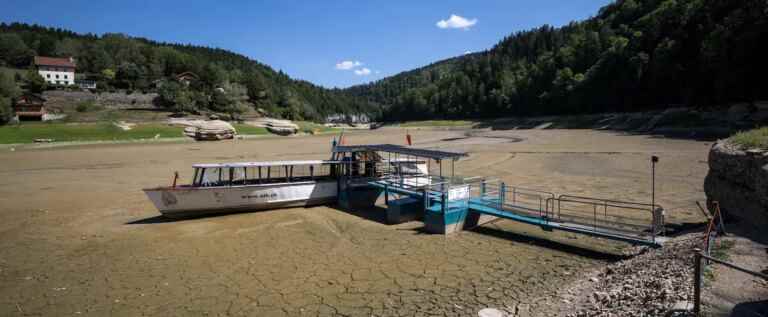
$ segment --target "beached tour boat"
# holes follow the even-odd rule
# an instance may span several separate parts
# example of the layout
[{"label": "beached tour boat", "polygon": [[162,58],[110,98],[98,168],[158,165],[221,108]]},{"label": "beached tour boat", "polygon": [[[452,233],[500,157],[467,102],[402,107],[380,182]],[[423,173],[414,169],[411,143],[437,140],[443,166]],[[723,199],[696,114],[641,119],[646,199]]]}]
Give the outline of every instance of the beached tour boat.
[{"label": "beached tour boat", "polygon": [[162,214],[169,217],[185,217],[205,214],[260,210],[289,207],[300,207],[317,205],[335,202],[337,195],[337,180],[336,176],[340,162],[323,160],[308,160],[304,161],[281,161],[197,164],[193,165],[194,175],[192,185],[176,185],[144,189],[145,193]]},{"label": "beached tour boat", "polygon": [[373,152],[347,156],[334,155],[332,160],[273,161],[200,164],[193,165],[194,175],[191,184],[177,185],[178,173],[174,175],[173,185],[145,189],[143,190],[162,215],[169,217],[186,217],[217,213],[226,213],[294,207],[303,207],[337,203],[340,181],[355,180],[360,183],[365,183],[370,180],[380,180],[396,177],[398,184],[421,188],[430,184],[429,169],[425,161],[395,157],[386,159]]}]

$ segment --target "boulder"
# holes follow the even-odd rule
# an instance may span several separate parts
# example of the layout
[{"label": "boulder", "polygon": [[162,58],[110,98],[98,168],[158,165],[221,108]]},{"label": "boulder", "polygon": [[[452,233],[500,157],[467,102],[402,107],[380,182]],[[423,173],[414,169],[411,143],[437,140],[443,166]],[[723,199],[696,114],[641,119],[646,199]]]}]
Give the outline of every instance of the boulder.
[{"label": "boulder", "polygon": [[266,128],[269,132],[280,135],[289,135],[297,133],[299,129],[298,125],[294,124],[289,120],[284,120],[269,118],[260,118],[260,119],[249,121],[245,123],[253,126],[262,127]]},{"label": "boulder", "polygon": [[737,222],[743,235],[762,243],[768,242],[768,236],[762,228],[768,227],[768,152],[761,150],[742,150],[725,140],[721,140],[713,145],[709,154],[709,172],[705,179],[704,187],[707,197],[708,204],[712,209],[714,200],[718,202],[726,222]]},{"label": "boulder", "polygon": [[215,140],[232,139],[236,133],[236,129],[232,125],[227,122],[219,120],[196,120],[172,119],[168,123],[175,125],[180,125],[185,126],[184,134],[197,140]]}]

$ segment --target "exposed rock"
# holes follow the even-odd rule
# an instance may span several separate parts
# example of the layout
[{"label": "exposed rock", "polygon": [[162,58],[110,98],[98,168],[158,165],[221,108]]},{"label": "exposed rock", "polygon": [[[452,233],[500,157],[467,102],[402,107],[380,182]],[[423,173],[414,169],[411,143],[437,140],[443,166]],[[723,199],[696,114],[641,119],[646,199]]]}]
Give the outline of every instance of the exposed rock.
[{"label": "exposed rock", "polygon": [[715,143],[710,151],[708,162],[710,167],[704,186],[710,208],[713,201],[718,201],[726,221],[737,221],[744,225],[744,234],[757,241],[764,242],[768,241],[768,236],[760,229],[768,227],[768,158],[762,150],[741,150],[724,140]]},{"label": "exposed rock", "polygon": [[174,118],[169,120],[169,123],[173,125],[180,125],[185,126],[184,134],[197,140],[215,140],[232,139],[236,133],[235,128],[227,122],[219,120],[212,120],[208,121],[202,120],[196,120],[178,119]]},{"label": "exposed rock", "polygon": [[269,118],[261,118],[257,120],[248,121],[245,123],[254,126],[263,127],[272,133],[280,135],[289,135],[297,133],[299,129],[298,125],[294,124],[289,120],[284,120]]},{"label": "exposed rock", "polygon": [[667,241],[663,248],[650,250],[636,257],[612,264],[597,274],[598,277],[586,278],[584,282],[589,285],[587,289],[592,289],[591,293],[583,294],[590,297],[581,302],[581,308],[574,312],[565,315],[570,316],[663,316],[676,302],[686,300],[692,295],[692,250],[701,239],[700,234],[692,234]]}]

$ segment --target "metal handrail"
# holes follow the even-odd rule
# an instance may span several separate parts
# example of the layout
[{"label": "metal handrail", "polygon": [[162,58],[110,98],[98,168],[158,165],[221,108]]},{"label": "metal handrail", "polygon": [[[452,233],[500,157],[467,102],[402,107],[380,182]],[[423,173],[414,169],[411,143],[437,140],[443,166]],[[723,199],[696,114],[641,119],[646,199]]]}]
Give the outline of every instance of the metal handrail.
[{"label": "metal handrail", "polygon": [[700,301],[701,303],[702,267],[702,259],[704,259],[730,268],[735,270],[761,278],[768,281],[768,275],[741,267],[735,264],[725,261],[703,254],[700,249],[696,248],[694,251],[694,303],[693,312],[695,316],[699,316],[701,311]]},{"label": "metal handrail", "polygon": [[[559,200],[566,198],[566,200],[571,201],[578,202],[582,200],[593,201],[597,201],[601,202],[628,205],[632,205],[648,207],[662,208],[662,206],[655,204],[642,203],[616,200],[591,197],[578,196],[563,194],[558,197]],[[613,205],[609,204],[608,206],[614,207],[618,207],[630,209],[647,210],[647,209],[636,207],[629,207],[618,205]]]},{"label": "metal handrail", "polygon": [[[570,195],[560,195],[557,199],[557,208],[556,215],[558,219],[563,219],[563,210],[568,210],[562,207],[562,203],[575,203],[589,206],[592,205],[592,221],[591,225],[597,230],[600,228],[613,229],[610,227],[606,228],[603,224],[618,224],[627,227],[633,227],[640,228],[647,227],[651,233],[651,240],[655,241],[657,232],[663,225],[663,219],[657,219],[656,213],[664,210],[659,204],[652,204],[622,201],[616,200]],[[646,212],[650,211],[651,217],[649,225],[638,225],[630,223],[620,223],[616,221],[607,221],[609,216],[608,211],[609,207],[616,209],[642,211]],[[647,220],[623,216],[614,215],[610,215],[610,217],[639,222],[644,222]],[[602,209],[602,221],[598,215],[598,209]],[[637,236],[644,236],[642,232],[638,232]],[[584,218],[574,215],[569,215],[571,217]],[[585,223],[580,223],[583,225],[590,225]],[[579,213],[586,213],[583,210]]]}]

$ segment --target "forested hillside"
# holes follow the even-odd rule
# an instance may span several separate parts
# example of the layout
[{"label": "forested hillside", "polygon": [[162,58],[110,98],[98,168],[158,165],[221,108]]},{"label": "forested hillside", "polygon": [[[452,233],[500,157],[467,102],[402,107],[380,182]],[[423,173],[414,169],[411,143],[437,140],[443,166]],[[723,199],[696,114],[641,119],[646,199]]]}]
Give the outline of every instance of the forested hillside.
[{"label": "forested hillside", "polygon": [[683,105],[701,107],[720,106],[730,102],[751,101],[768,98],[764,75],[768,73],[766,50],[768,42],[768,2],[764,0],[619,0],[599,10],[595,17],[559,28],[545,26],[511,35],[489,50],[448,60],[368,84],[348,88],[351,94],[366,98],[380,107],[388,120],[402,120],[436,118],[490,117],[516,115],[538,115],[650,110]]},{"label": "forested hillside", "polygon": [[[325,89],[304,81],[291,79],[285,74],[244,56],[223,49],[155,42],[147,39],[130,37],[122,34],[84,35],[65,30],[18,23],[0,24],[0,66],[29,69],[34,55],[66,57],[76,58],[78,76],[82,75],[97,81],[100,90],[121,89],[132,91],[159,91],[163,105],[174,110],[188,112],[208,110],[233,114],[241,113],[252,108],[260,108],[273,115],[291,119],[320,120],[331,114],[347,114],[370,113],[366,103],[346,95],[340,91]],[[198,75],[201,79],[188,88],[171,80],[173,76],[188,71]],[[42,78],[35,78],[35,72],[29,72],[26,77],[15,79],[38,87]]]}]

